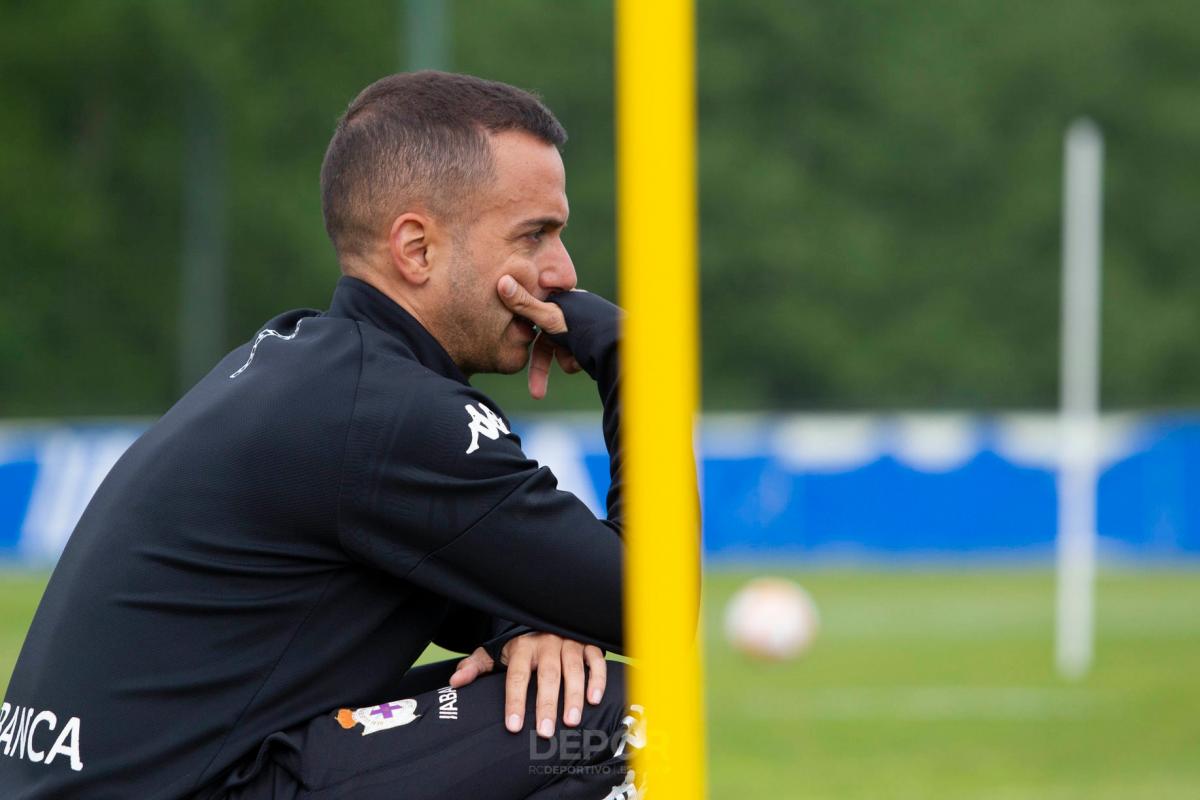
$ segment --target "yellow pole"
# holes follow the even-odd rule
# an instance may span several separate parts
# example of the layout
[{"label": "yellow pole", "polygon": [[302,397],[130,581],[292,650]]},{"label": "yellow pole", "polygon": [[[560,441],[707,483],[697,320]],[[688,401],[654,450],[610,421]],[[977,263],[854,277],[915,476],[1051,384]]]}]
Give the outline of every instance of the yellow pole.
[{"label": "yellow pole", "polygon": [[704,712],[697,628],[699,595],[699,521],[692,439],[698,388],[697,337],[697,260],[694,25],[693,0],[616,0],[617,130],[620,300],[627,313],[622,350],[627,533],[626,614],[627,644],[635,662],[629,701],[644,706],[647,744],[634,758],[639,786],[645,778],[650,798],[702,798],[705,793]]}]

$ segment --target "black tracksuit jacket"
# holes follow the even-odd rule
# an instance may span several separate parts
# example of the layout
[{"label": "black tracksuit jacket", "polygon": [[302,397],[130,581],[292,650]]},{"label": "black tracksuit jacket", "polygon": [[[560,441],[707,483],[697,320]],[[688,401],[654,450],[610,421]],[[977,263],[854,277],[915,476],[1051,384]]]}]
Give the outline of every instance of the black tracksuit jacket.
[{"label": "black tracksuit jacket", "polygon": [[570,330],[560,338],[599,385],[613,480],[606,520],[597,519],[577,497],[557,489],[552,472],[527,458],[493,401],[471,387],[439,343],[400,307],[363,281],[341,278],[328,311],[292,310],[269,321],[255,339],[229,354],[131,447],[101,485],[74,532],[44,594],[11,680],[0,721],[0,799],[200,798],[214,793],[255,754],[265,737],[331,710],[377,702],[432,641],[462,652],[533,627],[621,650],[621,554],[617,390],[617,308],[598,296],[580,292],[557,295]]}]

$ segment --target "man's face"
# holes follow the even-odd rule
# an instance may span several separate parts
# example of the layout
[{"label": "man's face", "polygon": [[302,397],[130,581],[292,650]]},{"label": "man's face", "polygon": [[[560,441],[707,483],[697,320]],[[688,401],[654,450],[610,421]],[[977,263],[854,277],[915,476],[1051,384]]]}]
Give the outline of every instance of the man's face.
[{"label": "man's face", "polygon": [[575,268],[560,236],[570,214],[565,189],[565,170],[557,148],[523,132],[506,132],[490,137],[496,178],[473,196],[473,211],[462,223],[449,258],[440,331],[443,345],[466,374],[486,372],[515,373],[525,366],[534,334],[531,324],[514,316],[501,302],[496,287],[502,275],[510,275],[535,297],[543,300],[552,292],[574,289],[577,280]]}]

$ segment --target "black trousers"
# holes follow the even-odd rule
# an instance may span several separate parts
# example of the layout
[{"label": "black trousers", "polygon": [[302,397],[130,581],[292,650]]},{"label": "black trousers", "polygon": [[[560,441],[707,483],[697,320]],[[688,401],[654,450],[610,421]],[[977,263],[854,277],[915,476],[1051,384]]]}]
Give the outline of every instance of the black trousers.
[{"label": "black trousers", "polygon": [[586,798],[590,800],[636,800],[626,762],[632,749],[640,744],[640,709],[626,710],[624,664],[609,661],[606,696],[600,705],[585,704],[581,723],[572,729],[562,725],[560,710],[554,737],[546,741],[533,732],[535,685],[530,685],[524,730],[516,735],[504,728],[504,673],[491,673],[456,691],[446,688],[456,662],[442,662],[410,670],[397,688],[398,699],[380,698],[380,705],[357,709],[342,709],[268,738],[254,762],[246,767],[225,800],[423,800],[427,798],[514,798]]}]

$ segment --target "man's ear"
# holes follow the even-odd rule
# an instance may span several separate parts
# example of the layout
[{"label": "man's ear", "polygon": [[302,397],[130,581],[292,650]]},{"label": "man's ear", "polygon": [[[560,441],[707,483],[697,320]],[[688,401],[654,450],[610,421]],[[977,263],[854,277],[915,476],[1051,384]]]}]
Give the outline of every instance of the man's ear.
[{"label": "man's ear", "polygon": [[433,222],[428,216],[415,212],[407,212],[394,219],[389,232],[388,247],[391,265],[406,282],[413,285],[422,285],[428,281],[431,273],[429,253],[433,231]]}]

